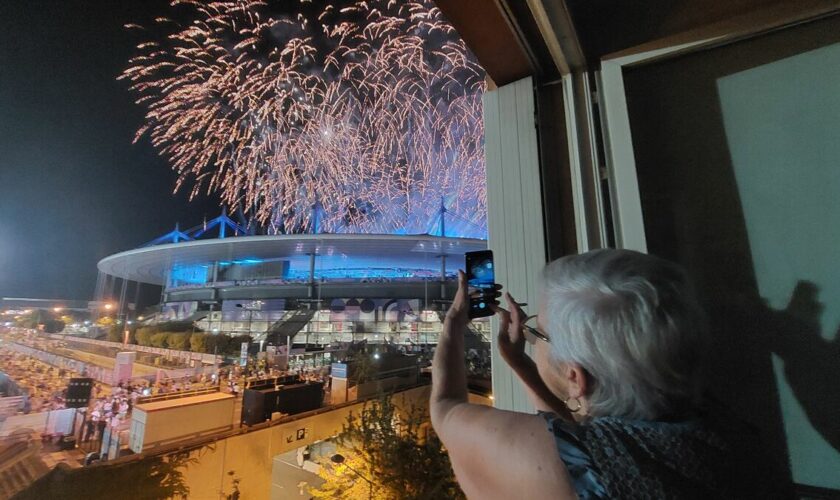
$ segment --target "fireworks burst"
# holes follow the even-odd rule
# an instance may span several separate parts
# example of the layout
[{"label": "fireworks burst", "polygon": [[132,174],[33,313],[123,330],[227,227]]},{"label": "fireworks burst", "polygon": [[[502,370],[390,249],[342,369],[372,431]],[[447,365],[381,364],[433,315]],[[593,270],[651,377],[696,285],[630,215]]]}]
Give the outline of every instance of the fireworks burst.
[{"label": "fireworks burst", "polygon": [[159,18],[150,30],[129,24],[151,38],[138,46],[138,52],[120,78],[130,81],[138,103],[147,108],[146,123],[137,133],[136,141],[146,134],[179,175],[176,189],[192,182],[192,197],[203,190],[219,192],[227,206],[239,206],[273,232],[297,233],[311,229],[313,213],[318,212],[320,229],[327,232],[427,233],[443,200],[460,236],[486,236],[486,203],[481,96],[484,90],[484,74],[453,28],[430,1],[367,0],[334,5],[301,0],[290,10],[287,3],[242,0],[213,2],[174,0],[171,4],[186,21]]}]

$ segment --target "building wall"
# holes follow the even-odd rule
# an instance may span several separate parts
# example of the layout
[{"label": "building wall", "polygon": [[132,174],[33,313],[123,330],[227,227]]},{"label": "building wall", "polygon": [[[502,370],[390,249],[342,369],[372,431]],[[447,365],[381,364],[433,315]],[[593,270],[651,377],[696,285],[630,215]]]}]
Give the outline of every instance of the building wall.
[{"label": "building wall", "polygon": [[836,251],[840,238],[836,230],[838,181],[836,129],[840,126],[837,91],[840,86],[840,15],[744,41],[626,70],[627,98],[648,250],[687,266],[711,316],[714,347],[708,385],[720,411],[756,425],[762,432],[766,448],[783,469],[787,457],[796,483],[840,489],[840,481],[834,472],[840,468],[840,394],[837,359],[840,352],[835,335],[839,326]]},{"label": "building wall", "polygon": [[[496,280],[519,301],[529,304],[527,311],[536,311],[538,304],[538,277],[546,262],[539,166],[534,108],[533,82],[530,77],[486,93],[484,97],[485,119],[485,142],[487,173],[489,249],[494,252]],[[494,404],[499,408],[524,411],[533,411],[520,381],[500,356],[493,335],[492,363]],[[493,332],[499,331],[496,317],[492,320]]]},{"label": "building wall", "polygon": [[629,2],[622,0],[565,0],[572,15],[577,33],[588,60],[594,65],[605,55],[616,52],[648,42],[748,13],[770,7],[781,2],[777,0],[731,0],[724,2],[717,0],[648,0],[644,2]]},{"label": "building wall", "polygon": [[[194,453],[195,461],[184,469],[185,480],[190,489],[190,498],[219,498],[221,492],[228,496],[233,490],[233,479],[239,479],[240,498],[252,500],[270,499],[271,494],[273,457],[318,441],[331,438],[339,433],[350,412],[359,412],[362,403],[344,407],[340,409],[278,425],[221,440]],[[397,404],[425,406],[428,402],[430,388],[427,386],[406,390],[395,397]]]}]

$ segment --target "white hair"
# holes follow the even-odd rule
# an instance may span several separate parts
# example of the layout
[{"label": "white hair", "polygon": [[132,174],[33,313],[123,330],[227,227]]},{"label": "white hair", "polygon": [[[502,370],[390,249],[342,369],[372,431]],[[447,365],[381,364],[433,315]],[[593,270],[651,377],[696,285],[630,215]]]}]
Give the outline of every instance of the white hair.
[{"label": "white hair", "polygon": [[586,370],[591,388],[587,396],[590,416],[618,416],[648,420],[684,412],[696,406],[700,397],[701,369],[707,339],[705,317],[681,268],[666,260],[634,251],[605,249],[562,258],[546,266],[543,275],[544,319],[551,341],[551,356],[555,362],[574,362]]}]

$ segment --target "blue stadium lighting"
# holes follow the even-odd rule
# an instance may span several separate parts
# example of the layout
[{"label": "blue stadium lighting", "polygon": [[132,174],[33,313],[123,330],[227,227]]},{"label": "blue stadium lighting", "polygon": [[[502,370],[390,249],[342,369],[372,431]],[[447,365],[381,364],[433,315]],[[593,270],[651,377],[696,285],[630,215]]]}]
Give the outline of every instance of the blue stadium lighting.
[{"label": "blue stadium lighting", "polygon": [[234,236],[247,234],[246,229],[236,223],[229,217],[228,218],[226,210],[223,206],[222,214],[214,219],[205,223],[199,228],[191,228],[188,232],[192,232],[192,238],[197,239],[209,231],[215,228],[218,228],[217,238],[224,239],[227,234],[227,230],[232,230]]},{"label": "blue stadium lighting", "polygon": [[[320,280],[343,279],[351,279],[355,280],[370,279],[400,279],[423,278],[434,279],[440,276],[440,271],[432,269],[423,269],[396,267],[390,268],[357,268],[335,267],[326,269],[316,269],[315,274],[315,278]],[[309,278],[309,270],[297,269],[299,270],[290,270],[286,278],[297,280],[305,280]],[[454,276],[454,273],[447,273],[448,276]]]},{"label": "blue stadium lighting", "polygon": [[[439,210],[424,223],[416,220],[407,222],[405,227],[394,230],[387,234],[402,235],[414,234],[406,228],[421,227],[426,227],[424,234],[433,236],[486,239],[487,235],[486,225],[478,225],[448,210],[442,200]],[[228,215],[224,208],[220,216],[181,232],[177,223],[173,230],[141,246],[144,247],[198,240],[203,237],[223,239],[227,237],[253,235],[254,231],[250,224],[246,227],[236,223]],[[318,210],[317,204],[313,209],[314,225],[313,233],[319,233]],[[253,264],[256,259],[245,259],[241,261],[233,261],[239,264]],[[304,250],[301,243],[299,251]],[[219,263],[225,265],[229,263]]]},{"label": "blue stadium lighting", "polygon": [[170,243],[177,243],[181,241],[190,241],[193,239],[187,233],[180,231],[178,222],[176,224],[174,230],[167,233],[149,242],[148,242],[141,246],[144,247]]},{"label": "blue stadium lighting", "polygon": [[209,266],[205,265],[176,265],[171,268],[170,275],[170,281],[172,284],[189,285],[195,285],[206,284],[208,279],[208,272]]}]

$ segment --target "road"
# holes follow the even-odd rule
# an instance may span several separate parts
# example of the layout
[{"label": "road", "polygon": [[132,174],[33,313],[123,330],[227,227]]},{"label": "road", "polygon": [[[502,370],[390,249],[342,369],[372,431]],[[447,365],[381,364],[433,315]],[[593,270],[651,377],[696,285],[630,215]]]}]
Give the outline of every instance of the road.
[{"label": "road", "polygon": [[304,498],[312,498],[308,491],[307,486],[314,487],[318,487],[325,482],[318,475],[298,467],[296,463],[296,451],[291,451],[273,458],[271,494],[271,499]]}]

